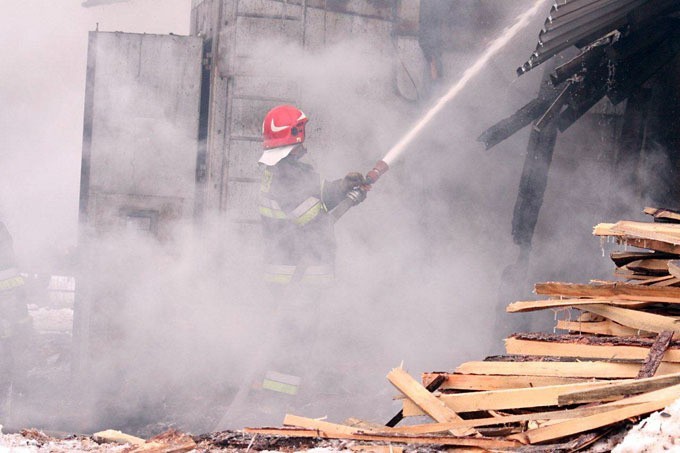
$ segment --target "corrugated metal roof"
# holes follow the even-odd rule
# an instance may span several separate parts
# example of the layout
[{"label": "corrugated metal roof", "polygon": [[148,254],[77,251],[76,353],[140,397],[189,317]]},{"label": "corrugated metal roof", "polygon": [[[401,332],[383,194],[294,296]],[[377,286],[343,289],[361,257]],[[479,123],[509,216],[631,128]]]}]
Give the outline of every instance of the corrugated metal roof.
[{"label": "corrugated metal roof", "polygon": [[676,7],[680,4],[680,0],[559,0],[554,3],[541,31],[536,49],[527,61],[517,70],[519,76],[546,61],[561,51],[573,45],[584,44],[597,39],[632,22],[646,20],[664,12],[672,7]]}]

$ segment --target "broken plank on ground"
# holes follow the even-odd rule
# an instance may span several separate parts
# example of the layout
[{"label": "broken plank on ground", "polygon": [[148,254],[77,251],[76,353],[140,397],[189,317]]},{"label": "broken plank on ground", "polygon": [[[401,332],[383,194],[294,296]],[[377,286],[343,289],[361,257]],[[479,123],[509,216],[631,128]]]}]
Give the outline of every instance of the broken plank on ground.
[{"label": "broken plank on ground", "polygon": [[[426,413],[435,420],[439,422],[458,422],[463,420],[453,411],[449,408],[401,368],[394,368],[386,377],[395,387],[416,404]],[[452,430],[452,434],[461,436],[473,434],[477,434],[475,430]]]},{"label": "broken plank on ground", "polygon": [[517,441],[502,439],[478,437],[460,437],[448,435],[444,436],[432,435],[423,435],[383,434],[368,433],[364,434],[344,434],[337,432],[328,432],[318,429],[292,428],[245,428],[245,432],[253,434],[274,435],[278,435],[290,437],[306,437],[334,439],[344,439],[362,441],[430,445],[462,446],[482,448],[483,449],[503,449],[516,448],[520,445]]},{"label": "broken plank on ground", "polygon": [[[467,420],[457,423],[433,423],[418,425],[413,425],[394,428],[393,434],[405,434],[418,435],[444,432],[454,428],[473,427],[478,428],[495,425],[503,425],[533,421],[548,421],[565,420],[592,415],[612,410],[612,407],[604,405],[595,405],[592,406],[558,410],[530,412],[521,414],[507,415],[483,418],[476,418]],[[622,404],[619,406],[625,406],[628,404]]]}]

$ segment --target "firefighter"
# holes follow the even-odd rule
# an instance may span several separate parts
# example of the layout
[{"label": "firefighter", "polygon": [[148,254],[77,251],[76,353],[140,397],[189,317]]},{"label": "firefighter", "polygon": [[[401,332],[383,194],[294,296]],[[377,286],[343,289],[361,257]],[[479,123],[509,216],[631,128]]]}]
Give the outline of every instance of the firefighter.
[{"label": "firefighter", "polygon": [[28,313],[23,277],[18,273],[12,238],[4,224],[0,221],[0,415],[5,415],[3,409],[13,387],[25,378],[29,352],[30,340],[32,333],[32,319]]},{"label": "firefighter", "polygon": [[290,395],[297,395],[303,376],[310,377],[317,370],[309,369],[319,365],[312,355],[312,348],[319,319],[320,300],[324,297],[324,290],[333,282],[335,252],[334,223],[330,213],[351,191],[356,204],[366,198],[365,177],[359,172],[351,172],[341,179],[330,181],[322,179],[312,166],[300,160],[308,152],[304,146],[307,117],[300,109],[290,105],[280,105],[266,113],[262,126],[264,150],[259,160],[262,167],[262,177],[259,208],[262,222],[265,250],[264,280],[270,287],[277,313],[275,344],[269,352],[269,366],[262,382],[263,389]]}]

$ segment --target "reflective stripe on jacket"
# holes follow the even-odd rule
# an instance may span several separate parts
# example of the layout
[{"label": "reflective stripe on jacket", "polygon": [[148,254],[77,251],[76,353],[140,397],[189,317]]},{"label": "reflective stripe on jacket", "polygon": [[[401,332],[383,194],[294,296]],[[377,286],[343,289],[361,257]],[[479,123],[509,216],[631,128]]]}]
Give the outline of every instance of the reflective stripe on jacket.
[{"label": "reflective stripe on jacket", "polygon": [[325,283],[333,279],[333,266],[335,255],[335,241],[332,221],[328,214],[344,197],[341,187],[341,180],[329,182],[323,181],[313,167],[289,156],[274,166],[265,166],[263,170],[259,204],[259,210],[262,220],[265,249],[265,261],[267,265],[264,275],[265,282],[287,284],[292,282],[315,283]]}]

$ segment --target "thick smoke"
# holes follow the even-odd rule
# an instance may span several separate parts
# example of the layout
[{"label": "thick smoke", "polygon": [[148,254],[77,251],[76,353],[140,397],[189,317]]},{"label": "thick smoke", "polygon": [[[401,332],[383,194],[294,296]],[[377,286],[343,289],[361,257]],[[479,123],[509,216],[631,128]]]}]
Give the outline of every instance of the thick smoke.
[{"label": "thick smoke", "polygon": [[[316,350],[332,359],[331,370],[341,377],[341,393],[310,406],[304,416],[356,417],[384,422],[398,406],[388,404],[393,391],[384,381],[385,373],[402,362],[415,377],[422,371],[450,370],[465,360],[479,359],[501,344],[494,327],[499,302],[510,303],[498,291],[502,270],[518,256],[510,236],[511,219],[529,131],[523,131],[486,154],[475,139],[483,130],[533,98],[539,88],[540,69],[516,79],[514,71],[533,50],[543,17],[537,17],[424,132],[369,194],[365,202],[348,213],[335,227],[338,240],[337,285],[323,300]],[[87,346],[97,366],[81,364],[79,388],[54,389],[83,415],[69,419],[56,412],[49,421],[39,409],[29,406],[19,418],[26,424],[69,430],[115,428],[154,431],[154,422],[170,422],[195,432],[213,430],[231,396],[242,385],[256,354],[271,332],[276,306],[260,285],[257,268],[261,250],[218,215],[209,214],[201,223],[180,223],[170,240],[162,243],[136,232],[105,235],[80,251],[78,275],[88,272],[87,296],[109,323],[88,325],[106,342]],[[309,116],[308,158],[326,178],[335,179],[354,169],[365,173],[416,121],[423,111],[460,76],[495,36],[532,2],[460,2],[460,17],[446,25],[453,37],[444,46],[442,79],[425,84],[427,67],[407,68],[395,63],[396,48],[376,49],[373,43],[348,36],[311,51],[263,42],[251,43],[251,64],[298,82],[300,106]],[[86,45],[85,31],[68,28],[69,58],[80,63],[65,65],[53,57],[60,27],[45,27],[53,33],[39,34],[40,41],[18,53],[3,48],[24,69],[0,72],[0,80],[20,85],[5,91],[15,113],[0,116],[8,163],[0,172],[0,203],[8,224],[16,234],[18,252],[33,263],[57,246],[63,248],[75,244]],[[585,161],[557,151],[535,241],[531,276],[564,280],[586,279],[601,270],[590,228],[599,221],[605,201],[590,195],[610,191],[609,181],[601,181],[597,156]],[[187,33],[188,2],[143,1],[53,14],[91,27],[97,20],[105,30]],[[28,7],[9,6],[14,19],[46,17],[42,2],[24,2]],[[415,80],[418,102],[394,94],[395,71],[400,80]],[[561,143],[597,136],[598,130],[580,130],[562,135]],[[59,62],[60,71],[50,71],[54,79],[38,79],[35,69]],[[40,90],[15,82],[27,72]],[[144,18],[153,10],[155,24]],[[531,287],[520,288],[529,298]]]}]

